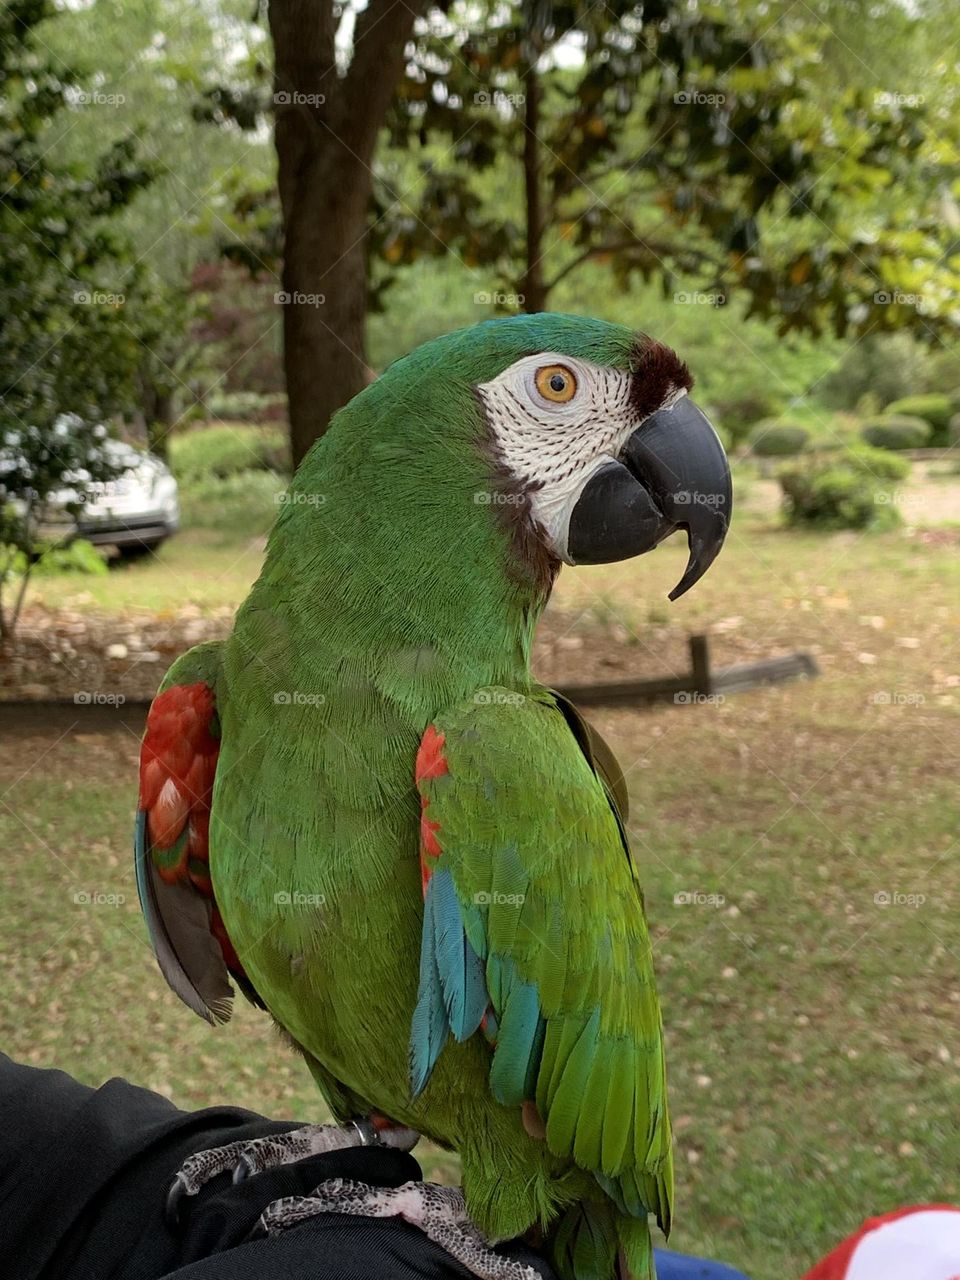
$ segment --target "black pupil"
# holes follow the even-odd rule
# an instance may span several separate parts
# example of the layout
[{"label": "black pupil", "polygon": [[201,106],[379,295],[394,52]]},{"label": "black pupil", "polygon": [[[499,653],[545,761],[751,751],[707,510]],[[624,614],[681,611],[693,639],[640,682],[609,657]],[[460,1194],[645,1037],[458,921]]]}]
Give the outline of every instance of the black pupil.
[{"label": "black pupil", "polygon": [[556,373],[551,376],[549,383],[550,388],[556,393],[560,393],[564,391],[566,387],[566,376],[560,373]]}]

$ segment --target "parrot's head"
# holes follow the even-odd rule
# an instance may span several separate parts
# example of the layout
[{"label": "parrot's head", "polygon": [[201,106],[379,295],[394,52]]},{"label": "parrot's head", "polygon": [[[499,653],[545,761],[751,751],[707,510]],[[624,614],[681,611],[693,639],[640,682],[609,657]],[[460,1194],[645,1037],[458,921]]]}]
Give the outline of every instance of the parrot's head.
[{"label": "parrot's head", "polygon": [[683,577],[670,594],[676,600],[704,574],[721,549],[730,522],[732,497],[731,477],[724,450],[709,421],[688,396],[693,380],[686,366],[668,346],[612,325],[571,317],[543,315],[505,322],[504,333],[516,331],[516,357],[474,387],[483,409],[487,443],[498,484],[490,500],[512,511],[528,540],[535,540],[556,560],[576,565],[624,560],[648,551],[679,529],[686,532],[690,559]]},{"label": "parrot's head", "polygon": [[[468,557],[476,532],[494,527],[506,534],[514,562],[534,580],[551,582],[559,565],[620,561],[650,550],[675,531],[687,533],[690,562],[670,598],[683,594],[704,574],[722,547],[731,515],[731,478],[724,451],[709,421],[687,395],[693,380],[681,359],[665,345],[618,325],[582,317],[545,313],[492,320],[429,342],[394,363],[338,415],[319,452],[338,473],[337,492],[360,487],[371,463],[378,494],[367,492],[340,526],[347,541],[370,517],[419,546],[432,531],[440,534],[446,549]],[[316,473],[311,484],[322,487],[330,478]]]},{"label": "parrot's head", "polygon": [[669,347],[621,326],[587,318],[548,313],[491,320],[435,339],[396,361],[347,405],[304,459],[284,500],[268,551],[264,582],[270,583],[268,608],[276,614],[281,599],[300,614],[305,634],[341,626],[354,644],[421,646],[442,636],[455,647],[505,645],[491,636],[528,635],[561,565],[620,561],[650,550],[678,530],[689,539],[689,563],[671,597],[680,596],[704,574],[722,547],[731,515],[731,478],[724,451],[710,423],[687,395],[693,381],[685,365]]}]

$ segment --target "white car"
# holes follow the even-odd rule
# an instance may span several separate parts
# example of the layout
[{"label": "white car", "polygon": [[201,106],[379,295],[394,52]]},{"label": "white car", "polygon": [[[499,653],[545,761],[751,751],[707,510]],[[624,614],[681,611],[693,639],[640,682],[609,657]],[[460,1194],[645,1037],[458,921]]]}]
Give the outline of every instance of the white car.
[{"label": "white car", "polygon": [[60,541],[79,536],[98,546],[115,546],[123,556],[135,556],[155,549],[179,528],[180,513],[177,482],[167,467],[159,458],[117,440],[105,439],[102,448],[114,466],[125,468],[114,479],[91,485],[76,515],[67,510],[68,504],[77,502],[78,492],[67,486],[51,494],[39,523],[38,531],[42,537]]},{"label": "white car", "polygon": [[[114,479],[94,486],[75,521],[77,534],[95,545],[114,545],[123,555],[135,555],[154,549],[179,529],[180,512],[177,481],[161,459],[112,439],[104,445],[116,465],[126,465],[126,470]],[[53,497],[60,503],[70,500],[62,490]]]}]

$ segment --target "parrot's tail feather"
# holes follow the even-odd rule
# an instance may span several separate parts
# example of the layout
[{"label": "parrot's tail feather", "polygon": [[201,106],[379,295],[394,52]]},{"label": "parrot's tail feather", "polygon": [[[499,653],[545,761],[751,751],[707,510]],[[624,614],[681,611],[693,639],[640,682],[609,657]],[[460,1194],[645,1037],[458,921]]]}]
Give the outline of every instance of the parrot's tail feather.
[{"label": "parrot's tail feather", "polygon": [[547,1241],[550,1259],[559,1280],[614,1280],[618,1248],[617,1213],[614,1205],[608,1200],[578,1201],[565,1210]]},{"label": "parrot's tail feather", "polygon": [[651,1235],[646,1215],[636,1218],[623,1215],[610,1200],[577,1201],[566,1209],[546,1242],[550,1259],[559,1280],[656,1280]]},{"label": "parrot's tail feather", "polygon": [[647,1216],[641,1218],[617,1216],[617,1227],[620,1243],[617,1258],[617,1280],[656,1280],[656,1272],[652,1240]]}]

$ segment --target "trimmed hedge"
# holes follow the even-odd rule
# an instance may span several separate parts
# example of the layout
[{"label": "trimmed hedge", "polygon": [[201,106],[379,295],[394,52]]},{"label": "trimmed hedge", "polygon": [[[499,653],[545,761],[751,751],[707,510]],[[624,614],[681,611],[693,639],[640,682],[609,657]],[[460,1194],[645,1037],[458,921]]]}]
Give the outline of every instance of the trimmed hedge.
[{"label": "trimmed hedge", "polygon": [[897,451],[923,448],[929,443],[933,430],[931,424],[922,418],[903,414],[894,415],[890,414],[864,423],[860,432],[861,438],[870,446],[881,449]]},{"label": "trimmed hedge", "polygon": [[900,515],[891,493],[891,487],[909,473],[909,463],[889,451],[858,447],[812,453],[781,468],[777,476],[783,493],[783,507],[788,524],[827,529],[845,529],[888,528],[899,523]]},{"label": "trimmed hedge", "polygon": [[946,444],[949,421],[954,411],[950,396],[945,393],[928,393],[905,397],[888,404],[884,410],[884,417],[903,415],[918,417],[929,423],[933,430],[929,443],[933,446],[940,447]]},{"label": "trimmed hedge", "polygon": [[755,425],[749,436],[751,452],[757,457],[765,458],[794,456],[804,451],[809,441],[809,432],[804,426],[797,424],[770,419],[766,419]]}]

